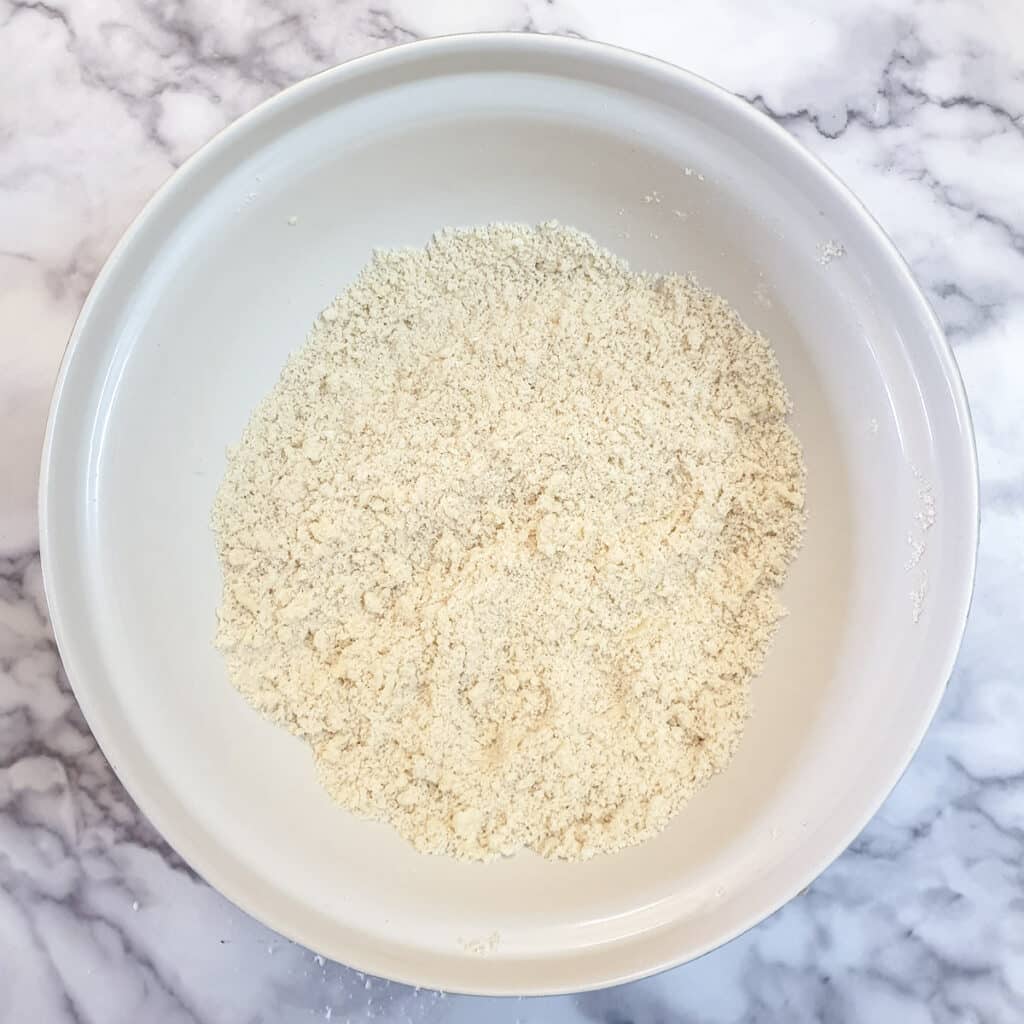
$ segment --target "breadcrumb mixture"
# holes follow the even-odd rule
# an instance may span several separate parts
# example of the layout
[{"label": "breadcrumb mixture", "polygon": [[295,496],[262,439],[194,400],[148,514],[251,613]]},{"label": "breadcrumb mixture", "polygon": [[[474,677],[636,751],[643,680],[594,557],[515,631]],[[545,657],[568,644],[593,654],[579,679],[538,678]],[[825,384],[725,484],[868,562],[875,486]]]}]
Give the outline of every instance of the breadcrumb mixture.
[{"label": "breadcrumb mixture", "polygon": [[420,850],[482,860],[528,848],[550,858],[582,859],[649,839],[733,756],[749,712],[749,690],[783,610],[775,597],[804,527],[804,473],[799,445],[787,423],[789,399],[767,340],[745,326],[725,301],[686,277],[638,275],[583,233],[552,224],[443,231],[424,249],[377,253],[362,275],[323,313],[232,451],[212,516],[225,580],[217,636],[234,684],[254,706],[310,743],[323,784],[338,802],[360,815],[389,822]]}]

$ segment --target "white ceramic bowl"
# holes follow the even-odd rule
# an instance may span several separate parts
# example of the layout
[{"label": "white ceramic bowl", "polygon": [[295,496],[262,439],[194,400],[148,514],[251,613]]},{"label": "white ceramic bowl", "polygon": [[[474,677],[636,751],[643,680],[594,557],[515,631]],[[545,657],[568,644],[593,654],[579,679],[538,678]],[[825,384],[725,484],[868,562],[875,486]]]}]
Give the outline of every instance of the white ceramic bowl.
[{"label": "white ceramic bowl", "polygon": [[[976,466],[968,411],[955,363],[934,317],[889,240],[840,183],[771,121],[713,85],[650,58],[570,39],[480,35],[413,44],[345,64],[287,90],[226,130],[183,167],[149,204],[106,263],[77,323],[57,384],[43,459],[41,534],[46,590],[63,661],[90,726],[130,793],[183,856],[224,893],[272,927],[338,960],[394,979],[467,992],[518,994],[575,990],[634,978],[697,956],[759,921],[809,883],[863,827],[903,771],[936,708],[954,661],[970,600],[977,533]],[[530,854],[479,866],[417,854],[386,826],[355,820],[320,791],[306,747],[253,712],[230,685],[212,640],[220,580],[208,519],[229,446],[317,314],[378,248],[422,244],[441,226],[553,219],[586,230],[640,269],[693,272],[772,339],[795,404],[794,421],[808,464],[809,530],[784,595],[790,611],[755,689],[755,712],[737,760],[653,842],[582,864],[548,863]],[[908,534],[925,549],[914,567]]]}]

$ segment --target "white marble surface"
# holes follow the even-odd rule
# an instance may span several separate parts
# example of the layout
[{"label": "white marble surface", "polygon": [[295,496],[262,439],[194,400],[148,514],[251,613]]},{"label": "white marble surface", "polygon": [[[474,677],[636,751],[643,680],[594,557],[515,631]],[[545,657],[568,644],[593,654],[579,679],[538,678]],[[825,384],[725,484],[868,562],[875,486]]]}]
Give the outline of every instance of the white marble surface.
[{"label": "white marble surface", "polygon": [[[236,1022],[309,1020],[651,1022],[1021,1022],[1024,1016],[1024,421],[1024,7],[1016,0],[787,0],[685,4],[656,0],[489,0],[482,2],[251,0],[206,5],[195,0],[0,0],[0,1022]],[[812,888],[754,931],[693,965],[621,989],[549,1000],[484,1001],[422,992],[360,976],[279,938],[241,913],[196,878],[154,832],[119,786],[87,730],[62,675],[47,623],[36,550],[34,495],[38,451],[53,374],[77,310],[106,253],[153,188],[214,131],[279,88],[348,56],[420,36],[473,29],[569,32],[651,52],[717,80],[769,112],[843,175],[894,236],[931,297],[954,343],[972,401],[981,459],[983,528],[976,599],[965,644],[941,713],[904,779],[865,833]]]}]

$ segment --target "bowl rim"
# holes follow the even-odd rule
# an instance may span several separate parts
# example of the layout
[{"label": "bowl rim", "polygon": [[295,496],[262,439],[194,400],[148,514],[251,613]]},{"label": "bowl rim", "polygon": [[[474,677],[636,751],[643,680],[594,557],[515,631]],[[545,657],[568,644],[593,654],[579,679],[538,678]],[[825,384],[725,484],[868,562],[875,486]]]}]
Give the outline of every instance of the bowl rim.
[{"label": "bowl rim", "polygon": [[[181,164],[150,197],[120,237],[94,281],[76,319],[55,380],[42,448],[38,498],[39,545],[43,583],[54,636],[67,678],[93,736],[124,789],[173,849],[211,886],[257,920],[300,945],[306,944],[294,922],[261,904],[260,898],[207,860],[201,844],[176,832],[149,794],[135,787],[119,768],[119,744],[106,722],[101,708],[75,687],[77,648],[56,582],[50,547],[57,528],[50,500],[51,459],[64,388],[76,349],[98,299],[130,245],[154,211],[191,171],[255,122],[319,87],[326,78],[342,80],[366,69],[425,55],[510,45],[526,52],[542,50],[605,57],[625,67],[655,67],[683,88],[703,94],[772,139],[822,179],[871,234],[875,243],[888,254],[899,275],[898,286],[916,305],[942,371],[963,430],[964,450],[959,453],[969,471],[960,496],[970,511],[969,572],[957,584],[959,613],[950,613],[957,625],[942,642],[945,649],[937,683],[887,782],[866,801],[866,810],[851,821],[841,838],[817,857],[799,886],[753,906],[739,926],[696,949],[683,949],[641,967],[589,978],[588,982],[539,987],[528,982],[513,989],[486,983],[447,989],[467,995],[556,995],[595,990],[652,976],[699,958],[728,943],[768,918],[816,880],[846,849],[873,818],[906,771],[936,713],[959,654],[974,593],[980,526],[980,483],[976,439],[964,383],[951,346],[935,312],[896,245],[852,190],[821,160],[761,110],[716,83],[665,60],[610,43],[558,35],[501,31],[449,34],[412,41],[350,58],[286,87],[223,127]],[[338,961],[358,970],[414,986],[443,986],[444,979],[404,975],[382,965],[379,958],[350,945]]]}]

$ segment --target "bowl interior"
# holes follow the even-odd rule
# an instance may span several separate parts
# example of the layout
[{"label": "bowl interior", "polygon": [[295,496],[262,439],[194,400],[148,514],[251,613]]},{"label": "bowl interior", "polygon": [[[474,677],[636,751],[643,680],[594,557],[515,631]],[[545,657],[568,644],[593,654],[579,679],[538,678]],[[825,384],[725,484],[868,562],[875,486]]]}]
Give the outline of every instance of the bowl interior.
[{"label": "bowl interior", "polygon": [[[890,247],[836,181],[757,115],[705,83],[633,55],[564,41],[497,38],[437,41],[352,63],[291,90],[218,138],[161,193],[119,248],[86,306],[66,362],[50,428],[43,509],[46,582],[62,652],[77,694],[108,756],[144,809],[196,868],[248,910],[315,949],[375,973],[445,988],[490,992],[566,991],[631,977],[697,955],[755,922],[806,884],[873,813],[917,744],[945,683],[966,614],[977,520],[970,431],[956,373],[926,308]],[[485,866],[418,855],[386,827],[356,820],[322,794],[304,745],[260,718],[232,688],[211,641],[220,580],[208,515],[230,445],[322,307],[356,275],[373,248],[422,244],[441,226],[550,219],[577,226],[642,270],[693,272],[774,342],[808,465],[809,530],[784,594],[790,611],[754,691],[755,712],[737,759],[654,842],[572,866],[523,855]]]}]

